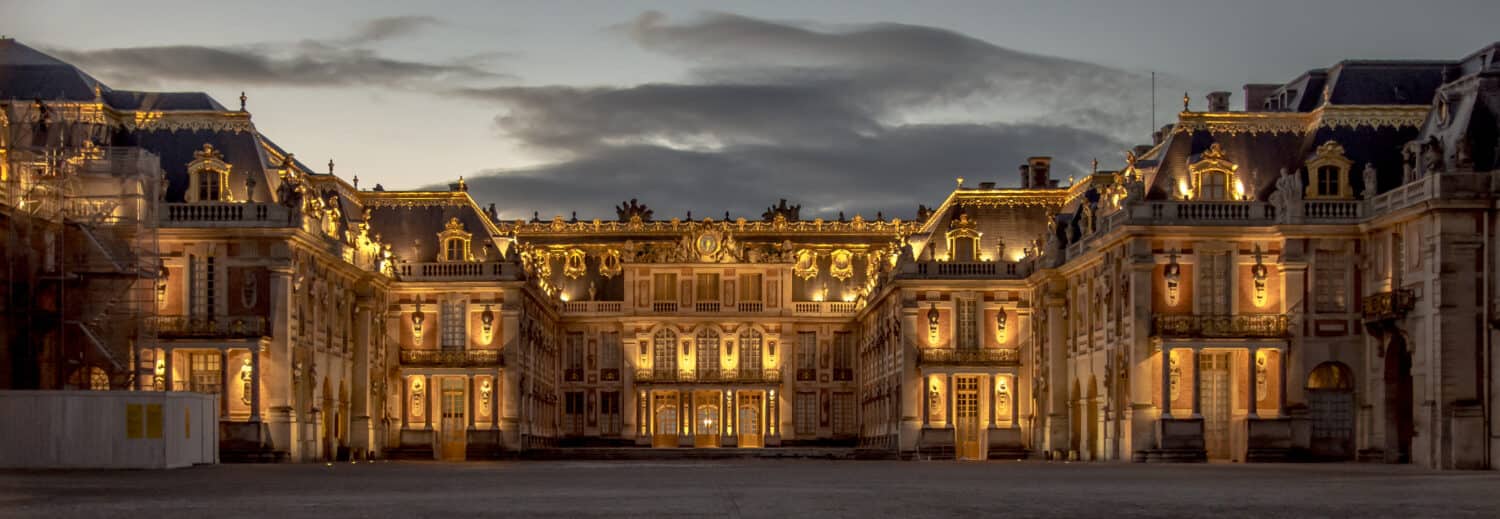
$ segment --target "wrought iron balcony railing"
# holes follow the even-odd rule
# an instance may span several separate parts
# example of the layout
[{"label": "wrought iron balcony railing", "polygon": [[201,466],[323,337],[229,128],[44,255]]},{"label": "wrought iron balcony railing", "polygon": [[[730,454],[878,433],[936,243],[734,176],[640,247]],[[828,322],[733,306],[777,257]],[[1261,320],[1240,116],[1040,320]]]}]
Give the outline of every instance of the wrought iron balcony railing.
[{"label": "wrought iron balcony railing", "polygon": [[164,339],[185,338],[257,338],[270,336],[266,318],[259,316],[216,316],[162,315],[151,318],[151,322],[159,337]]},{"label": "wrought iron balcony railing", "polygon": [[1014,366],[1019,365],[1019,350],[1006,348],[989,348],[967,349],[943,348],[922,348],[920,352],[920,364],[925,365],[960,365],[983,366]]},{"label": "wrought iron balcony railing", "polygon": [[635,372],[635,383],[693,383],[726,384],[735,383],[752,384],[781,383],[781,371],[774,369],[752,370],[721,370],[702,372],[641,369]]},{"label": "wrought iron balcony railing", "polygon": [[1154,318],[1152,335],[1157,337],[1176,338],[1281,338],[1289,335],[1289,320],[1285,314],[1264,314],[1260,315],[1161,315]]},{"label": "wrought iron balcony railing", "polygon": [[462,350],[454,349],[448,350],[439,349],[435,350],[400,350],[400,361],[403,365],[412,366],[462,367],[476,367],[501,366],[502,362],[499,350]]},{"label": "wrought iron balcony railing", "polygon": [[1406,314],[1414,308],[1415,302],[1414,293],[1408,289],[1398,289],[1400,290],[1382,292],[1368,296],[1363,299],[1363,313],[1365,321],[1372,321],[1403,318]]}]

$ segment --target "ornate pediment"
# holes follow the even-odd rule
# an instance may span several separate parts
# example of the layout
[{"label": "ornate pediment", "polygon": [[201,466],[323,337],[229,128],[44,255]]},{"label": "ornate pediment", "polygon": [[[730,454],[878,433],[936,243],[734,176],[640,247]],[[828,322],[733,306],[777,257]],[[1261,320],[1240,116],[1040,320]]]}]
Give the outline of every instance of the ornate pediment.
[{"label": "ornate pediment", "polygon": [[619,222],[631,222],[635,223],[651,221],[654,212],[645,205],[638,203],[637,199],[633,199],[616,206],[617,215]]}]

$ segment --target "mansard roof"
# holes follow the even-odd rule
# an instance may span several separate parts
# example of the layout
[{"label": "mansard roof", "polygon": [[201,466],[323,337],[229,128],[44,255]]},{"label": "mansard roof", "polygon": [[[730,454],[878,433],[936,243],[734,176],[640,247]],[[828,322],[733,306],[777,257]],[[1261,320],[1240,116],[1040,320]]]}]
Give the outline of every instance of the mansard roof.
[{"label": "mansard roof", "polygon": [[89,101],[95,99],[95,88],[102,86],[99,82],[76,67],[9,38],[0,38],[0,98],[29,100],[37,98],[49,100]]},{"label": "mansard roof", "polygon": [[439,251],[438,234],[444,231],[449,221],[456,218],[472,236],[471,252],[477,258],[483,256],[483,245],[490,244],[492,254],[497,254],[501,236],[496,227],[465,191],[436,192],[391,192],[361,191],[360,195],[369,214],[370,233],[381,235],[380,241],[391,244],[392,253],[402,260],[412,262],[435,262]]}]

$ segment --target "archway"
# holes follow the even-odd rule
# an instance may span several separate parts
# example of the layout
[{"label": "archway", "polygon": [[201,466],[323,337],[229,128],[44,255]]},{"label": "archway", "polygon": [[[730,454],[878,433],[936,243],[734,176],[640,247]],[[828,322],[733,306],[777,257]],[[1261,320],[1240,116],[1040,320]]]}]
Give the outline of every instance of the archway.
[{"label": "archway", "polygon": [[1347,366],[1338,362],[1325,362],[1316,366],[1309,374],[1305,385],[1307,396],[1311,426],[1310,450],[1313,457],[1321,459],[1340,460],[1351,459],[1355,453],[1354,440],[1355,406],[1354,391],[1355,387],[1353,371]]},{"label": "archway", "polygon": [[1385,442],[1384,461],[1388,463],[1410,463],[1412,437],[1414,433],[1413,400],[1413,386],[1411,376],[1411,357],[1404,334],[1398,332],[1391,334],[1384,353],[1385,417]]}]

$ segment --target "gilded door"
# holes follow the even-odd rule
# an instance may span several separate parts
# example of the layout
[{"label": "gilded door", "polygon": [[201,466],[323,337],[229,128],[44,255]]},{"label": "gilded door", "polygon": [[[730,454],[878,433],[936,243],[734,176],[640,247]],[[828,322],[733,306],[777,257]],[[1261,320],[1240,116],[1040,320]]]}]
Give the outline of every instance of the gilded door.
[{"label": "gilded door", "polygon": [[677,397],[676,393],[660,393],[653,395],[653,447],[668,448],[677,446],[679,427]]},{"label": "gilded door", "polygon": [[749,393],[742,392],[739,396],[737,421],[739,429],[738,444],[740,448],[759,448],[764,446],[763,426],[761,422],[763,399],[761,393]]},{"label": "gilded door", "polygon": [[955,382],[955,400],[956,454],[959,459],[974,460],[983,459],[979,427],[980,423],[979,408],[979,384],[978,377],[958,377]]},{"label": "gilded door", "polygon": [[693,428],[694,432],[694,446],[699,448],[720,447],[720,395],[716,392],[698,392],[695,397],[695,404]]},{"label": "gilded door", "polygon": [[463,460],[465,456],[467,422],[465,393],[459,381],[452,385],[446,379],[441,393],[440,455],[443,460]]},{"label": "gilded door", "polygon": [[1212,459],[1228,459],[1230,455],[1230,439],[1231,391],[1228,353],[1203,353],[1199,360],[1200,376],[1199,387],[1204,425],[1204,439],[1207,456]]}]

